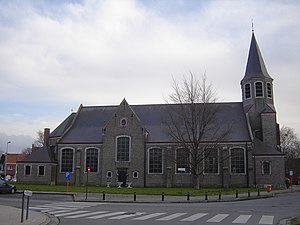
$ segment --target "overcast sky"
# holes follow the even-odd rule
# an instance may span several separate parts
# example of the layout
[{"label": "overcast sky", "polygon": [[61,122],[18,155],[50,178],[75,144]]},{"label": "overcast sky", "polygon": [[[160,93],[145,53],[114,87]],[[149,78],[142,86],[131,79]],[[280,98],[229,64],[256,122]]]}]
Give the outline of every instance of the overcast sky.
[{"label": "overcast sky", "polygon": [[217,91],[219,97],[222,101],[233,102],[241,101],[240,81],[244,76],[251,36],[251,22],[253,18],[255,34],[268,71],[274,80],[274,91],[278,122],[282,125],[293,127],[300,137],[300,40],[300,1],[290,0],[254,0],[250,1],[236,0],[225,1],[179,0],[116,0],[104,1],[98,0],[90,1],[60,0],[44,1],[0,0],[0,140],[0,151],[6,151],[8,141],[12,142],[9,146],[9,152],[17,152],[29,147],[38,130],[48,127],[53,130],[73,111],[77,110],[79,105],[117,105],[125,97],[129,104],[141,104],[164,103],[164,99],[171,91],[172,78],[179,81],[191,72],[200,77],[204,73]]}]

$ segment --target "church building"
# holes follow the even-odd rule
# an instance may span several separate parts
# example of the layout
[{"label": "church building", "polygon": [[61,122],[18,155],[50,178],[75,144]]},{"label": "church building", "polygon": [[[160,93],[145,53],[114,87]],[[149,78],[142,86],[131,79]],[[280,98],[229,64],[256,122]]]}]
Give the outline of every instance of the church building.
[{"label": "church building", "polygon": [[[166,126],[163,122],[168,110],[173,110],[176,105],[166,104],[130,105],[124,98],[119,105],[105,106],[86,106],[80,105],[77,111],[72,113],[62,121],[58,127],[50,133],[50,129],[45,129],[45,146],[39,149],[23,160],[18,162],[18,182],[29,183],[64,184],[68,178],[71,185],[85,185],[87,177],[90,185],[107,186],[114,187],[118,186],[141,187],[193,187],[193,182],[188,163],[184,160],[180,160],[182,153],[176,142],[166,133]],[[218,115],[220,122],[230,124],[232,132],[221,141],[210,158],[203,160],[203,171],[200,177],[200,187],[261,187],[270,184],[274,187],[283,188],[285,184],[285,173],[284,154],[280,151],[279,134],[279,126],[276,120],[276,111],[274,103],[273,80],[266,68],[253,31],[251,40],[245,74],[240,82],[241,86],[242,102],[222,102],[209,104],[217,104],[219,109]]]}]

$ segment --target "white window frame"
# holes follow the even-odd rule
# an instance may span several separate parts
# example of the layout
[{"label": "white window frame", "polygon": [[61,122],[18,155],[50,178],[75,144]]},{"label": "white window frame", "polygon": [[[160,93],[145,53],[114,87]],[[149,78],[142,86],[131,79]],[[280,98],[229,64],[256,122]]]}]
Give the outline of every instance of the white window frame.
[{"label": "white window frame", "polygon": [[[45,176],[46,174],[46,166],[44,165],[38,165],[37,168],[37,176]],[[44,174],[42,175],[39,174],[39,169],[40,167],[44,167]]]},{"label": "white window frame", "polygon": [[[115,162],[131,162],[131,144],[132,146],[131,141],[131,136],[127,135],[118,135],[120,136],[116,136],[115,141]],[[118,161],[117,158],[117,152],[118,154],[117,150],[118,151],[117,147],[118,143],[118,138],[122,138],[120,137],[125,137],[129,138],[129,160],[127,161]]]},{"label": "white window frame", "polygon": [[[206,158],[204,156],[203,165],[203,174],[206,175],[220,175],[220,150],[217,148],[212,148],[217,151],[217,156],[218,162],[217,166],[218,168],[217,167],[218,172],[216,173],[206,173],[205,170],[205,162]],[[205,154],[205,150],[204,149],[203,154]]]},{"label": "white window frame", "polygon": [[[272,83],[271,82],[267,82],[266,85],[266,91],[267,97],[268,99],[272,99],[273,97],[273,90]],[[268,88],[268,83],[270,86],[271,97],[269,97]]]},{"label": "white window frame", "polygon": [[[247,83],[244,85],[244,98],[246,99],[251,99],[252,97],[252,87],[251,83]],[[250,97],[248,98],[246,96],[246,85],[248,85],[249,84],[250,88],[249,86],[250,90]]]},{"label": "white window frame", "polygon": [[75,163],[75,149],[72,147],[63,147],[65,148],[61,148],[60,151],[60,173],[65,173],[67,172],[62,172],[62,154],[63,150],[67,149],[71,149],[73,152],[73,159],[72,172],[68,171],[73,174],[74,173]]},{"label": "white window frame", "polygon": [[[229,152],[230,156],[230,161],[229,159],[230,163],[230,174],[233,175],[246,175],[246,162],[247,164],[246,159],[246,149],[243,147],[236,146],[231,148],[230,148]],[[232,167],[231,168],[232,163],[231,152],[233,149],[242,149],[244,153],[244,173],[233,173],[231,169]]]},{"label": "white window frame", "polygon": [[[262,175],[271,175],[272,173],[272,162],[268,160],[263,160],[265,161],[261,161],[262,173]],[[269,163],[269,173],[265,173],[264,168],[264,163]]]},{"label": "white window frame", "polygon": [[87,164],[86,166],[87,156],[87,150],[92,149],[96,149],[98,151],[98,155],[97,160],[98,161],[97,164],[97,171],[95,172],[90,172],[93,173],[99,173],[100,169],[99,171],[100,167],[99,166],[100,162],[99,157],[100,149],[96,147],[89,147],[85,148],[85,153],[84,168],[84,173],[87,173],[87,166],[86,168]]},{"label": "white window frame", "polygon": [[8,164],[7,166],[7,170],[12,171],[14,170],[14,164]]},{"label": "white window frame", "polygon": [[[137,171],[133,171],[132,174],[133,179],[138,179],[139,177],[139,172]],[[136,173],[136,177],[135,175]]]},{"label": "white window frame", "polygon": [[[32,165],[25,164],[24,167],[24,176],[31,176],[32,172]],[[26,167],[29,166],[30,168],[30,174],[26,174]]]},{"label": "white window frame", "polygon": [[[109,170],[109,171],[106,172],[106,178],[111,179],[113,178],[113,172]],[[111,175],[109,177],[109,172]]]},{"label": "white window frame", "polygon": [[179,147],[181,148],[177,148],[175,151],[175,174],[191,174],[191,156],[190,152],[187,151],[189,155],[189,166],[188,164],[189,168],[189,172],[178,173],[177,162],[177,150],[181,149],[185,149],[183,148]]},{"label": "white window frame", "polygon": [[[256,98],[264,98],[264,83],[261,81],[257,81],[254,83],[255,97]],[[256,85],[257,83],[261,83],[262,89],[262,96],[257,96],[257,90]]]},{"label": "white window frame", "polygon": [[[164,172],[164,150],[160,147],[150,147],[152,148],[148,148],[148,161],[147,159],[148,163],[148,174],[163,174]],[[150,172],[150,150],[152,149],[156,149],[156,148],[161,150],[162,152],[162,172],[160,173],[156,173]]]}]

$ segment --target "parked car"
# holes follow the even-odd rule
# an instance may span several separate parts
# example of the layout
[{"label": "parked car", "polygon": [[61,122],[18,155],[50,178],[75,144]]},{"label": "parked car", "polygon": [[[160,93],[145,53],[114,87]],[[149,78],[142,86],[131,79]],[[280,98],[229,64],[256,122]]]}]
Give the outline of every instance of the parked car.
[{"label": "parked car", "polygon": [[12,193],[12,194],[16,192],[17,189],[15,185],[8,184],[6,181],[2,180],[0,180],[0,193]]}]

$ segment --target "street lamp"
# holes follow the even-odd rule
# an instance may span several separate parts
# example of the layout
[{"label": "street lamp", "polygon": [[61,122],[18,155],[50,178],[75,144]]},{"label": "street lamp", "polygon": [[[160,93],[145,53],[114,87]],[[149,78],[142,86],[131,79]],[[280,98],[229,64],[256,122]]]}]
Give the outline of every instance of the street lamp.
[{"label": "street lamp", "polygon": [[5,177],[6,179],[7,171],[7,158],[8,150],[8,146],[11,142],[12,141],[8,141],[7,144],[6,152],[5,157],[4,171]]},{"label": "street lamp", "polygon": [[8,141],[7,143],[6,154],[7,156],[8,152],[8,145],[12,142]]}]

